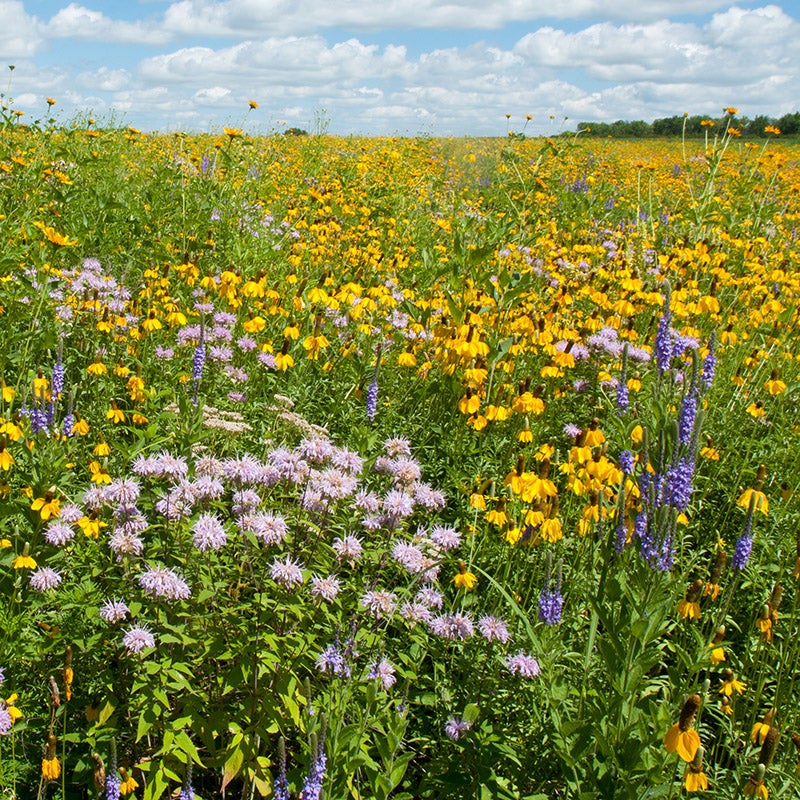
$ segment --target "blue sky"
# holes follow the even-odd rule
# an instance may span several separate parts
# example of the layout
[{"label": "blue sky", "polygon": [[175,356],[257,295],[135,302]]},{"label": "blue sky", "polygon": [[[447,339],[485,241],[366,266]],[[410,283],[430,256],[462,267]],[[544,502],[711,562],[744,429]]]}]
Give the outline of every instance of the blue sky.
[{"label": "blue sky", "polygon": [[[719,115],[723,107],[735,106],[748,115],[780,115],[800,109],[800,71],[795,51],[800,38],[800,3],[794,0],[775,3],[692,0],[418,0],[99,0],[67,3],[62,0],[0,0],[0,64],[15,65],[4,97],[32,121],[47,114],[46,96],[58,101],[53,110],[64,123],[81,114],[149,130],[214,132],[230,124],[258,134],[296,126],[310,130],[323,117],[330,133],[376,135],[505,135],[508,126],[518,131],[531,113],[530,134],[572,129],[577,121],[648,120],[685,113]],[[249,111],[250,99],[260,106]]]}]

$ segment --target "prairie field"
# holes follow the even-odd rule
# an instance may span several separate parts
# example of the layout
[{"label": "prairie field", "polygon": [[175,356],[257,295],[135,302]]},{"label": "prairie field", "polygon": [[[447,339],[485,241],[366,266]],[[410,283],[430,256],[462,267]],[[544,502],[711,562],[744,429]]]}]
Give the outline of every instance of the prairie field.
[{"label": "prairie field", "polygon": [[791,797],[800,794],[800,415],[800,145],[776,137],[746,142],[723,124],[705,138],[622,141],[564,134],[550,138],[339,138],[325,135],[147,134],[132,128],[102,129],[86,117],[68,126],[28,128],[6,119],[0,153],[0,798],[355,798],[564,798]]}]

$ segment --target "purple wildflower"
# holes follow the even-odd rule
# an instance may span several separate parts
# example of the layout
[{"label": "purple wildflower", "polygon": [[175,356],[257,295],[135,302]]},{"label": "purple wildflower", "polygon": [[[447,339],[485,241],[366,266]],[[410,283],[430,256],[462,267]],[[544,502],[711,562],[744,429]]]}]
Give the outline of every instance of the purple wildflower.
[{"label": "purple wildflower", "polygon": [[708,353],[704,360],[701,375],[701,380],[706,390],[710,389],[714,377],[717,359],[715,351],[716,349],[716,331],[712,331],[708,347]]},{"label": "purple wildflower", "polygon": [[139,653],[145,649],[155,647],[155,637],[151,631],[145,626],[141,625],[137,625],[132,627],[124,634],[122,642],[123,646],[131,653]]},{"label": "purple wildflower", "polygon": [[49,544],[57,546],[62,546],[74,538],[75,534],[74,529],[60,521],[53,521],[48,524],[44,532],[44,538]]},{"label": "purple wildflower", "polygon": [[633,454],[630,450],[625,450],[620,453],[619,464],[624,474],[629,475],[633,475],[635,459]]},{"label": "purple wildflower", "polygon": [[564,599],[558,587],[554,589],[544,588],[539,596],[539,620],[548,625],[552,625],[560,623]]},{"label": "purple wildflower", "polygon": [[431,541],[435,544],[442,550],[450,550],[458,547],[461,543],[461,534],[454,528],[448,526],[434,525],[431,531],[430,536]]},{"label": "purple wildflower", "polygon": [[350,668],[347,663],[338,641],[331,644],[317,657],[316,664],[317,669],[321,672],[336,676],[341,676],[349,678],[351,674]]},{"label": "purple wildflower", "polygon": [[444,728],[446,736],[453,741],[459,740],[462,735],[471,728],[471,722],[462,719],[460,720],[451,716],[447,721]]},{"label": "purple wildflower", "polygon": [[732,566],[740,571],[746,568],[751,552],[753,542],[752,527],[755,504],[754,499],[751,499],[742,533],[737,540],[732,559]]},{"label": "purple wildflower", "polygon": [[145,593],[155,599],[164,598],[168,600],[184,600],[190,597],[191,591],[186,582],[175,572],[165,567],[159,566],[151,568],[139,576],[139,583]]},{"label": "purple wildflower", "polygon": [[490,642],[494,641],[498,641],[504,644],[511,638],[506,623],[498,617],[486,615],[478,620],[478,627],[483,638]]},{"label": "purple wildflower", "polygon": [[120,800],[121,794],[120,790],[121,786],[121,780],[116,768],[116,764],[112,764],[108,772],[106,777],[105,796],[106,800]]},{"label": "purple wildflower", "polygon": [[102,619],[111,624],[124,620],[130,613],[130,609],[123,601],[109,600],[100,608],[99,615]]},{"label": "purple wildflower", "polygon": [[533,678],[538,677],[541,673],[541,669],[536,658],[521,651],[517,653],[507,657],[506,662],[507,668],[511,674],[526,678]]},{"label": "purple wildflower", "polygon": [[60,573],[53,569],[48,567],[39,567],[30,574],[30,584],[33,589],[39,592],[45,592],[55,588],[61,583],[62,577]]},{"label": "purple wildflower", "polygon": [[312,577],[311,582],[311,593],[314,597],[318,597],[330,603],[337,597],[341,589],[340,581],[337,577],[332,575],[324,578],[316,576]]},{"label": "purple wildflower", "polygon": [[360,560],[363,549],[361,541],[355,535],[346,535],[343,537],[337,538],[332,542],[332,546],[339,560],[347,560],[353,562]]},{"label": "purple wildflower", "polygon": [[372,422],[376,416],[378,395],[378,384],[376,379],[373,379],[367,390],[366,399],[366,410],[367,418]]},{"label": "purple wildflower", "polygon": [[299,564],[290,557],[287,556],[283,561],[275,561],[270,567],[270,577],[278,584],[288,589],[291,589],[302,584],[304,580],[303,572]]},{"label": "purple wildflower", "polygon": [[210,549],[216,551],[220,550],[227,542],[227,534],[221,521],[214,515],[209,513],[205,513],[200,515],[198,519],[192,528],[193,532],[192,541],[194,545],[200,552],[204,552]]},{"label": "purple wildflower", "polygon": [[320,737],[317,747],[317,751],[314,756],[302,788],[300,797],[304,800],[319,800],[321,794],[325,776],[327,759],[324,750],[324,744],[323,737]]},{"label": "purple wildflower", "polygon": [[670,301],[670,293],[668,289],[665,296],[664,309],[663,314],[660,321],[655,341],[655,353],[657,366],[659,373],[663,374],[669,368],[673,352],[672,331],[670,326],[671,322]]},{"label": "purple wildflower", "polygon": [[679,418],[679,442],[684,445],[689,445],[691,441],[694,428],[697,410],[698,399],[694,391],[689,391],[684,397],[681,406]]},{"label": "purple wildflower", "polygon": [[373,662],[368,673],[368,679],[376,679],[380,680],[382,688],[386,690],[390,689],[396,682],[395,668],[387,659],[383,658],[379,661]]},{"label": "purple wildflower", "polygon": [[5,704],[0,701],[0,736],[7,735],[11,730],[13,726],[13,722]]},{"label": "purple wildflower", "polygon": [[616,403],[618,411],[621,414],[627,411],[629,407],[629,391],[623,375],[618,382],[616,388]]},{"label": "purple wildflower", "polygon": [[371,590],[364,593],[360,600],[361,605],[377,620],[391,617],[394,612],[397,605],[397,599],[394,593],[389,591],[375,590]]}]

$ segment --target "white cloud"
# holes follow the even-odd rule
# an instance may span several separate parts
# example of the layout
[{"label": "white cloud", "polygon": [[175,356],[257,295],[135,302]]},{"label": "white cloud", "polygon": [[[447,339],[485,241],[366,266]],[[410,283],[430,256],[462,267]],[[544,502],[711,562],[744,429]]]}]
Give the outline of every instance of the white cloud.
[{"label": "white cloud", "polygon": [[118,91],[129,86],[131,79],[130,73],[124,69],[112,69],[104,66],[94,71],[80,73],[76,77],[76,84],[81,87],[95,91]]},{"label": "white cloud", "polygon": [[664,20],[648,24],[625,24],[617,26],[606,21],[572,33],[546,26],[521,38],[513,50],[532,64],[553,69],[580,68],[590,77],[609,82],[633,83],[638,82],[674,83],[677,79],[715,86],[740,86],[773,75],[796,75],[794,48],[800,37],[800,24],[774,6],[750,11],[735,8],[717,15],[704,27],[686,23],[675,23]]},{"label": "white cloud", "polygon": [[131,22],[111,19],[100,12],[87,8],[76,3],[71,3],[54,14],[43,30],[49,38],[65,39],[64,38],[112,42],[151,44],[162,44],[168,42],[171,36],[161,25],[154,22]]},{"label": "white cloud", "polygon": [[39,50],[43,40],[39,31],[40,25],[36,17],[31,16],[26,13],[23,3],[16,0],[0,0],[0,58],[5,60],[31,56]]},{"label": "white cloud", "polygon": [[[528,131],[547,133],[567,116],[572,120],[649,119],[683,113],[715,113],[730,104],[752,117],[760,113],[779,115],[800,108],[796,42],[800,41],[800,23],[777,4],[756,8],[731,7],[732,0],[529,0],[409,0],[332,2],[317,0],[177,0],[169,4],[131,4],[125,9],[131,21],[114,19],[90,7],[115,8],[106,0],[67,3],[45,23],[28,13],[19,0],[0,0],[0,55],[16,52],[12,91],[18,107],[40,116],[45,95],[54,96],[61,119],[87,108],[122,112],[130,123],[145,129],[218,129],[247,120],[248,131],[276,125],[278,120],[310,129],[316,108],[326,107],[334,133],[505,134],[507,112],[519,126],[527,112],[536,116]],[[44,68],[35,57],[52,41],[48,57],[55,66]],[[414,37],[414,29],[441,30],[434,36]],[[262,108],[248,113],[247,100],[257,100]],[[517,44],[499,46],[513,35]],[[109,42],[130,46],[102,48]],[[452,46],[456,28],[460,45]]]},{"label": "white cloud", "polygon": [[483,0],[395,0],[389,4],[369,0],[351,0],[340,3],[318,0],[181,0],[171,4],[165,13],[164,23],[167,30],[180,35],[251,37],[261,35],[300,33],[329,28],[344,28],[355,31],[426,29],[498,29],[507,24],[545,19],[575,19],[597,17],[626,20],[651,20],[672,15],[708,13],[728,4],[723,0],[581,0],[552,0],[548,4],[537,0],[507,0],[503,2],[487,2]]},{"label": "white cloud", "polygon": [[209,80],[221,80],[262,87],[266,90],[280,93],[289,87],[303,85],[319,86],[365,79],[385,79],[402,75],[406,67],[406,51],[404,47],[388,46],[381,52],[377,45],[366,45],[354,38],[329,46],[321,36],[270,38],[261,42],[249,41],[219,50],[203,47],[186,48],[143,60],[139,66],[139,74],[144,80],[193,85],[207,84]]}]

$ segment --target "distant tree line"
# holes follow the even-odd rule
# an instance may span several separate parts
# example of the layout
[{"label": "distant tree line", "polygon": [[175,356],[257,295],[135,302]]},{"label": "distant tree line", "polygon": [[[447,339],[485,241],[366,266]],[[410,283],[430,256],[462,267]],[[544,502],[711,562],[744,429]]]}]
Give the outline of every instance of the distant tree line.
[{"label": "distant tree line", "polygon": [[693,116],[675,116],[653,120],[652,124],[642,120],[630,121],[619,120],[611,123],[579,122],[577,130],[588,136],[597,137],[641,138],[652,137],[677,136],[683,135],[694,137],[723,132],[728,124],[744,136],[751,138],[768,136],[771,132],[765,128],[778,129],[782,135],[800,135],[800,112],[787,113],[778,119],[759,114],[751,119],[746,116],[736,115],[730,118],[727,114],[718,118],[697,115]]}]

